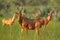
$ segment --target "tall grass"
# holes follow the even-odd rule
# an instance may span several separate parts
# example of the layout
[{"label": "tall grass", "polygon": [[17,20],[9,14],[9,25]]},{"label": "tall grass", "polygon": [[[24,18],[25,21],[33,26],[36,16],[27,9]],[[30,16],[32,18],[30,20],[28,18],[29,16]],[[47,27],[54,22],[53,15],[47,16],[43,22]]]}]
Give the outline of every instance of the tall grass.
[{"label": "tall grass", "polygon": [[[15,20],[12,26],[4,25],[6,26],[2,27],[2,21],[1,23],[2,18],[0,18],[0,40],[20,40],[20,26],[17,19]],[[38,39],[39,40],[60,40],[60,21],[56,21],[52,20],[53,21],[50,21],[46,27],[47,28],[43,31],[41,27],[40,29],[40,35]],[[28,33],[28,37],[27,35],[24,31],[23,34],[23,35],[22,38],[21,36],[22,40],[36,40],[36,35],[35,30],[29,30]],[[2,29],[2,30],[1,31],[1,29]]]}]

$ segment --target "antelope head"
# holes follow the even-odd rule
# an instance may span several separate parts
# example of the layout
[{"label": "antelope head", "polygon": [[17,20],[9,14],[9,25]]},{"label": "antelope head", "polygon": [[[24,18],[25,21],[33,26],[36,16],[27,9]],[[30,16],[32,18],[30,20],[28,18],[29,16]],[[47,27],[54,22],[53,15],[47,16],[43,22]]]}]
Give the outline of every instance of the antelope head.
[{"label": "antelope head", "polygon": [[55,11],[51,9],[50,11],[49,9],[48,16],[52,16],[52,15],[54,12]]}]

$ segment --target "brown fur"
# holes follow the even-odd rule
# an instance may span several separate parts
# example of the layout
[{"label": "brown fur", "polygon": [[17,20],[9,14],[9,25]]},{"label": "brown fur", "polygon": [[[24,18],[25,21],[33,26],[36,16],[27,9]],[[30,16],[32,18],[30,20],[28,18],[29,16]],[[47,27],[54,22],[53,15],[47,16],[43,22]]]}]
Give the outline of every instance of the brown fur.
[{"label": "brown fur", "polygon": [[22,29],[27,32],[29,31],[27,30],[31,30],[35,29],[37,34],[38,36],[39,34],[39,28],[41,27],[43,23],[43,19],[42,18],[30,19],[26,17],[23,18],[21,15],[21,11],[17,11],[18,19],[19,24],[21,25],[21,29]]},{"label": "brown fur", "polygon": [[[34,19],[32,19],[25,17],[24,18],[20,15],[22,15],[21,12],[22,11],[17,11],[18,19],[19,24],[21,25],[21,29],[22,29],[27,32],[29,31],[27,30],[34,30],[35,29],[36,30],[36,34],[39,35],[39,28],[43,25],[48,25],[46,24],[50,21],[52,13],[51,11],[50,11],[47,17],[42,17]],[[21,31],[22,33],[22,30]]]}]

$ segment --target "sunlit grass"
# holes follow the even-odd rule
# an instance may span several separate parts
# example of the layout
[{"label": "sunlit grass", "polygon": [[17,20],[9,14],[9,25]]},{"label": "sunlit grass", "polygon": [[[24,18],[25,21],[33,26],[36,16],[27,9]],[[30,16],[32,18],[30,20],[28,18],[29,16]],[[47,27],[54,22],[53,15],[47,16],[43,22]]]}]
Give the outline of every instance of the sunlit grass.
[{"label": "sunlit grass", "polygon": [[[20,26],[17,19],[15,20],[12,26],[10,26],[6,25],[2,28],[2,24],[1,19],[3,18],[0,18],[0,29],[1,29],[3,30],[0,30],[0,40],[20,40],[20,30]],[[40,30],[39,33],[40,31],[40,35],[38,39],[39,40],[60,40],[60,21],[52,21],[54,20],[50,21],[46,27],[47,28],[43,31],[41,27]],[[23,36],[21,38],[23,40],[36,40],[36,35],[35,30],[29,30],[28,35],[27,37],[27,35],[24,31],[23,34]]]}]

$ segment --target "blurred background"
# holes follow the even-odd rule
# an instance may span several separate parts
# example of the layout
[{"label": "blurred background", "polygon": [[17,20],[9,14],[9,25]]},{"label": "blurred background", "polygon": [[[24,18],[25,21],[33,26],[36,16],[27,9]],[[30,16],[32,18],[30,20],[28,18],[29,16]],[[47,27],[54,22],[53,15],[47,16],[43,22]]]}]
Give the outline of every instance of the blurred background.
[{"label": "blurred background", "polygon": [[[25,10],[25,14],[27,14],[26,16],[28,16],[29,18],[34,18],[36,16],[34,15],[37,12],[37,10],[40,10],[41,11],[42,15],[44,15],[47,14],[47,11],[49,8],[54,9],[56,11],[57,19],[60,20],[60,16],[59,15],[60,15],[60,6],[59,5],[60,5],[60,0],[0,0],[0,17],[6,16],[7,17],[7,16],[11,16],[15,12],[17,11],[17,7],[19,9],[23,7],[24,10]],[[6,15],[8,15],[6,16]],[[24,14],[23,15],[24,15]]]}]

